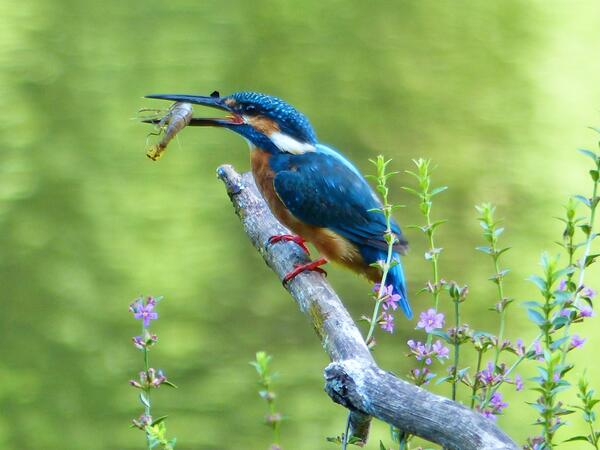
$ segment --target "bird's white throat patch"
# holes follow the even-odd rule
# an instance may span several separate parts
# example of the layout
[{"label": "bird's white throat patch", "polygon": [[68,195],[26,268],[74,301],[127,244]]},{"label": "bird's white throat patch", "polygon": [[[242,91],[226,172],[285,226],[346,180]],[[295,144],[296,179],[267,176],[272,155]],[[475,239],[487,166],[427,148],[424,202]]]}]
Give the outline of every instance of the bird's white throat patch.
[{"label": "bird's white throat patch", "polygon": [[317,150],[313,144],[299,141],[287,134],[277,131],[270,134],[269,137],[273,144],[278,147],[281,151],[293,154],[302,154],[308,152],[313,152]]}]

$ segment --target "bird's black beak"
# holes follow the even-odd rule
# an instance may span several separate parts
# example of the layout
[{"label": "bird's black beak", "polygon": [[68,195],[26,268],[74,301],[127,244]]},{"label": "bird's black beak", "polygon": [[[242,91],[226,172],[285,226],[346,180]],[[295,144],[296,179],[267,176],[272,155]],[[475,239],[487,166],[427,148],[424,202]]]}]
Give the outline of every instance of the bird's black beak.
[{"label": "bird's black beak", "polygon": [[[243,119],[240,115],[235,113],[227,103],[225,98],[219,96],[218,92],[214,92],[209,96],[199,96],[183,94],[157,94],[145,95],[146,98],[166,100],[177,102],[183,102],[216,108],[230,113],[226,117],[218,118],[202,118],[192,117],[189,126],[224,126],[239,125],[244,123]],[[151,123],[156,123],[156,120],[144,120],[144,122]]]}]

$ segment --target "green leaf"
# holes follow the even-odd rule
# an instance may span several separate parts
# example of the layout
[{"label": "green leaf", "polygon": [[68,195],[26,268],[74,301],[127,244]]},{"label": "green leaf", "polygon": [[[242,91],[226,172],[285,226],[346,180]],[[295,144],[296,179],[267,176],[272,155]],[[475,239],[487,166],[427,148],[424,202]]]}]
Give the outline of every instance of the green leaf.
[{"label": "green leaf", "polygon": [[421,193],[412,188],[406,187],[404,187],[404,186],[400,188],[406,191],[419,197],[421,197]]},{"label": "green leaf", "polygon": [[150,407],[150,404],[144,392],[140,392],[139,397],[140,400],[142,404],[146,407]]},{"label": "green leaf", "polygon": [[452,377],[454,376],[444,376],[446,377],[439,378],[435,383],[435,385],[438,385],[444,382],[446,382],[454,378]]},{"label": "green leaf", "polygon": [[533,275],[528,278],[528,280],[532,282],[542,291],[546,291],[547,289],[546,281],[539,276],[535,275]]},{"label": "green leaf", "polygon": [[506,252],[507,251],[511,249],[511,247],[507,247],[503,248],[501,250],[497,251],[497,256],[499,256]]},{"label": "green leaf", "polygon": [[600,254],[590,254],[592,255],[588,255],[585,260],[585,267],[587,267],[594,263],[597,257],[598,258],[600,255]]},{"label": "green leaf", "polygon": [[436,188],[431,191],[430,196],[432,197],[448,189],[448,187],[446,186],[443,186]]},{"label": "green leaf", "polygon": [[578,149],[578,151],[584,155],[589,157],[596,162],[597,162],[598,158],[598,154],[597,156],[593,151],[585,149]]},{"label": "green leaf", "polygon": [[543,317],[541,313],[529,307],[528,311],[528,315],[529,319],[535,323],[536,325],[541,326],[545,324],[547,320]]},{"label": "green leaf", "polygon": [[447,333],[442,330],[437,329],[433,329],[429,334],[434,336],[439,337],[446,341],[448,343],[453,344],[454,342]]},{"label": "green leaf", "polygon": [[382,441],[380,441],[380,450],[387,450]]},{"label": "green leaf", "polygon": [[588,442],[588,437],[580,435],[579,436],[575,436],[564,441],[562,442],[584,441]]},{"label": "green leaf", "polygon": [[581,195],[576,195],[572,197],[574,198],[587,206],[591,208],[591,204],[590,199],[587,198]]},{"label": "green leaf", "polygon": [[494,252],[492,248],[488,246],[479,246],[475,249],[484,253],[492,255]]},{"label": "green leaf", "polygon": [[600,134],[600,128],[594,127],[590,127],[592,126],[588,127],[590,129]]},{"label": "green leaf", "polygon": [[169,416],[165,415],[157,418],[151,423],[152,426],[156,425],[164,421]]},{"label": "green leaf", "polygon": [[598,170],[590,170],[589,173],[591,177],[594,182],[597,182],[599,178],[599,174]]},{"label": "green leaf", "polygon": [[562,344],[570,339],[570,336],[566,336],[555,341],[550,346],[553,351],[559,348]]},{"label": "green leaf", "polygon": [[442,219],[434,222],[430,225],[430,229],[433,230],[434,230],[439,226],[449,221],[446,219]]}]

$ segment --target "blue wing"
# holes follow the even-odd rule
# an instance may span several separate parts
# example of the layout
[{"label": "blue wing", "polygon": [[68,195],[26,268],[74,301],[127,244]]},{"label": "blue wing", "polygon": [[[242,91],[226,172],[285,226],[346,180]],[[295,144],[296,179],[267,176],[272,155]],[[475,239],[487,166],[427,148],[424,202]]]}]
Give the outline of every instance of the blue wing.
[{"label": "blue wing", "polygon": [[[385,219],[382,213],[370,210],[382,205],[366,181],[352,164],[332,149],[319,145],[316,152],[309,152],[298,155],[290,155],[274,156],[273,164],[276,174],[274,181],[275,192],[292,214],[305,223],[330,229],[359,246],[369,246],[380,249],[388,249],[384,237],[386,226]],[[406,250],[407,244],[397,223],[392,221],[392,230],[399,240],[395,246],[396,251],[402,253]]]}]

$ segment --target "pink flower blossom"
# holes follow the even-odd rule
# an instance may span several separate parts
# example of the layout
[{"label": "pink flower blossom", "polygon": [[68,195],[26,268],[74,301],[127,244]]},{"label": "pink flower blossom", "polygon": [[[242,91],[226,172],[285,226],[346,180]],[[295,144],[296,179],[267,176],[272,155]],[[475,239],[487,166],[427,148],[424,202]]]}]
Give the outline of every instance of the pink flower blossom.
[{"label": "pink flower blossom", "polygon": [[431,308],[425,312],[420,313],[420,319],[417,325],[417,329],[423,328],[428,334],[435,329],[443,328],[444,324],[444,313],[438,313],[435,309]]},{"label": "pink flower blossom", "polygon": [[522,377],[518,374],[516,374],[514,378],[514,382],[516,390],[519,391],[523,390],[524,385],[523,384]]},{"label": "pink flower blossom", "polygon": [[581,338],[579,335],[575,334],[571,337],[571,348],[578,348],[582,346],[585,343],[586,339],[587,338]]},{"label": "pink flower blossom", "polygon": [[380,327],[385,331],[391,333],[393,333],[394,329],[394,320],[393,315],[383,311],[382,316],[380,323]]}]

